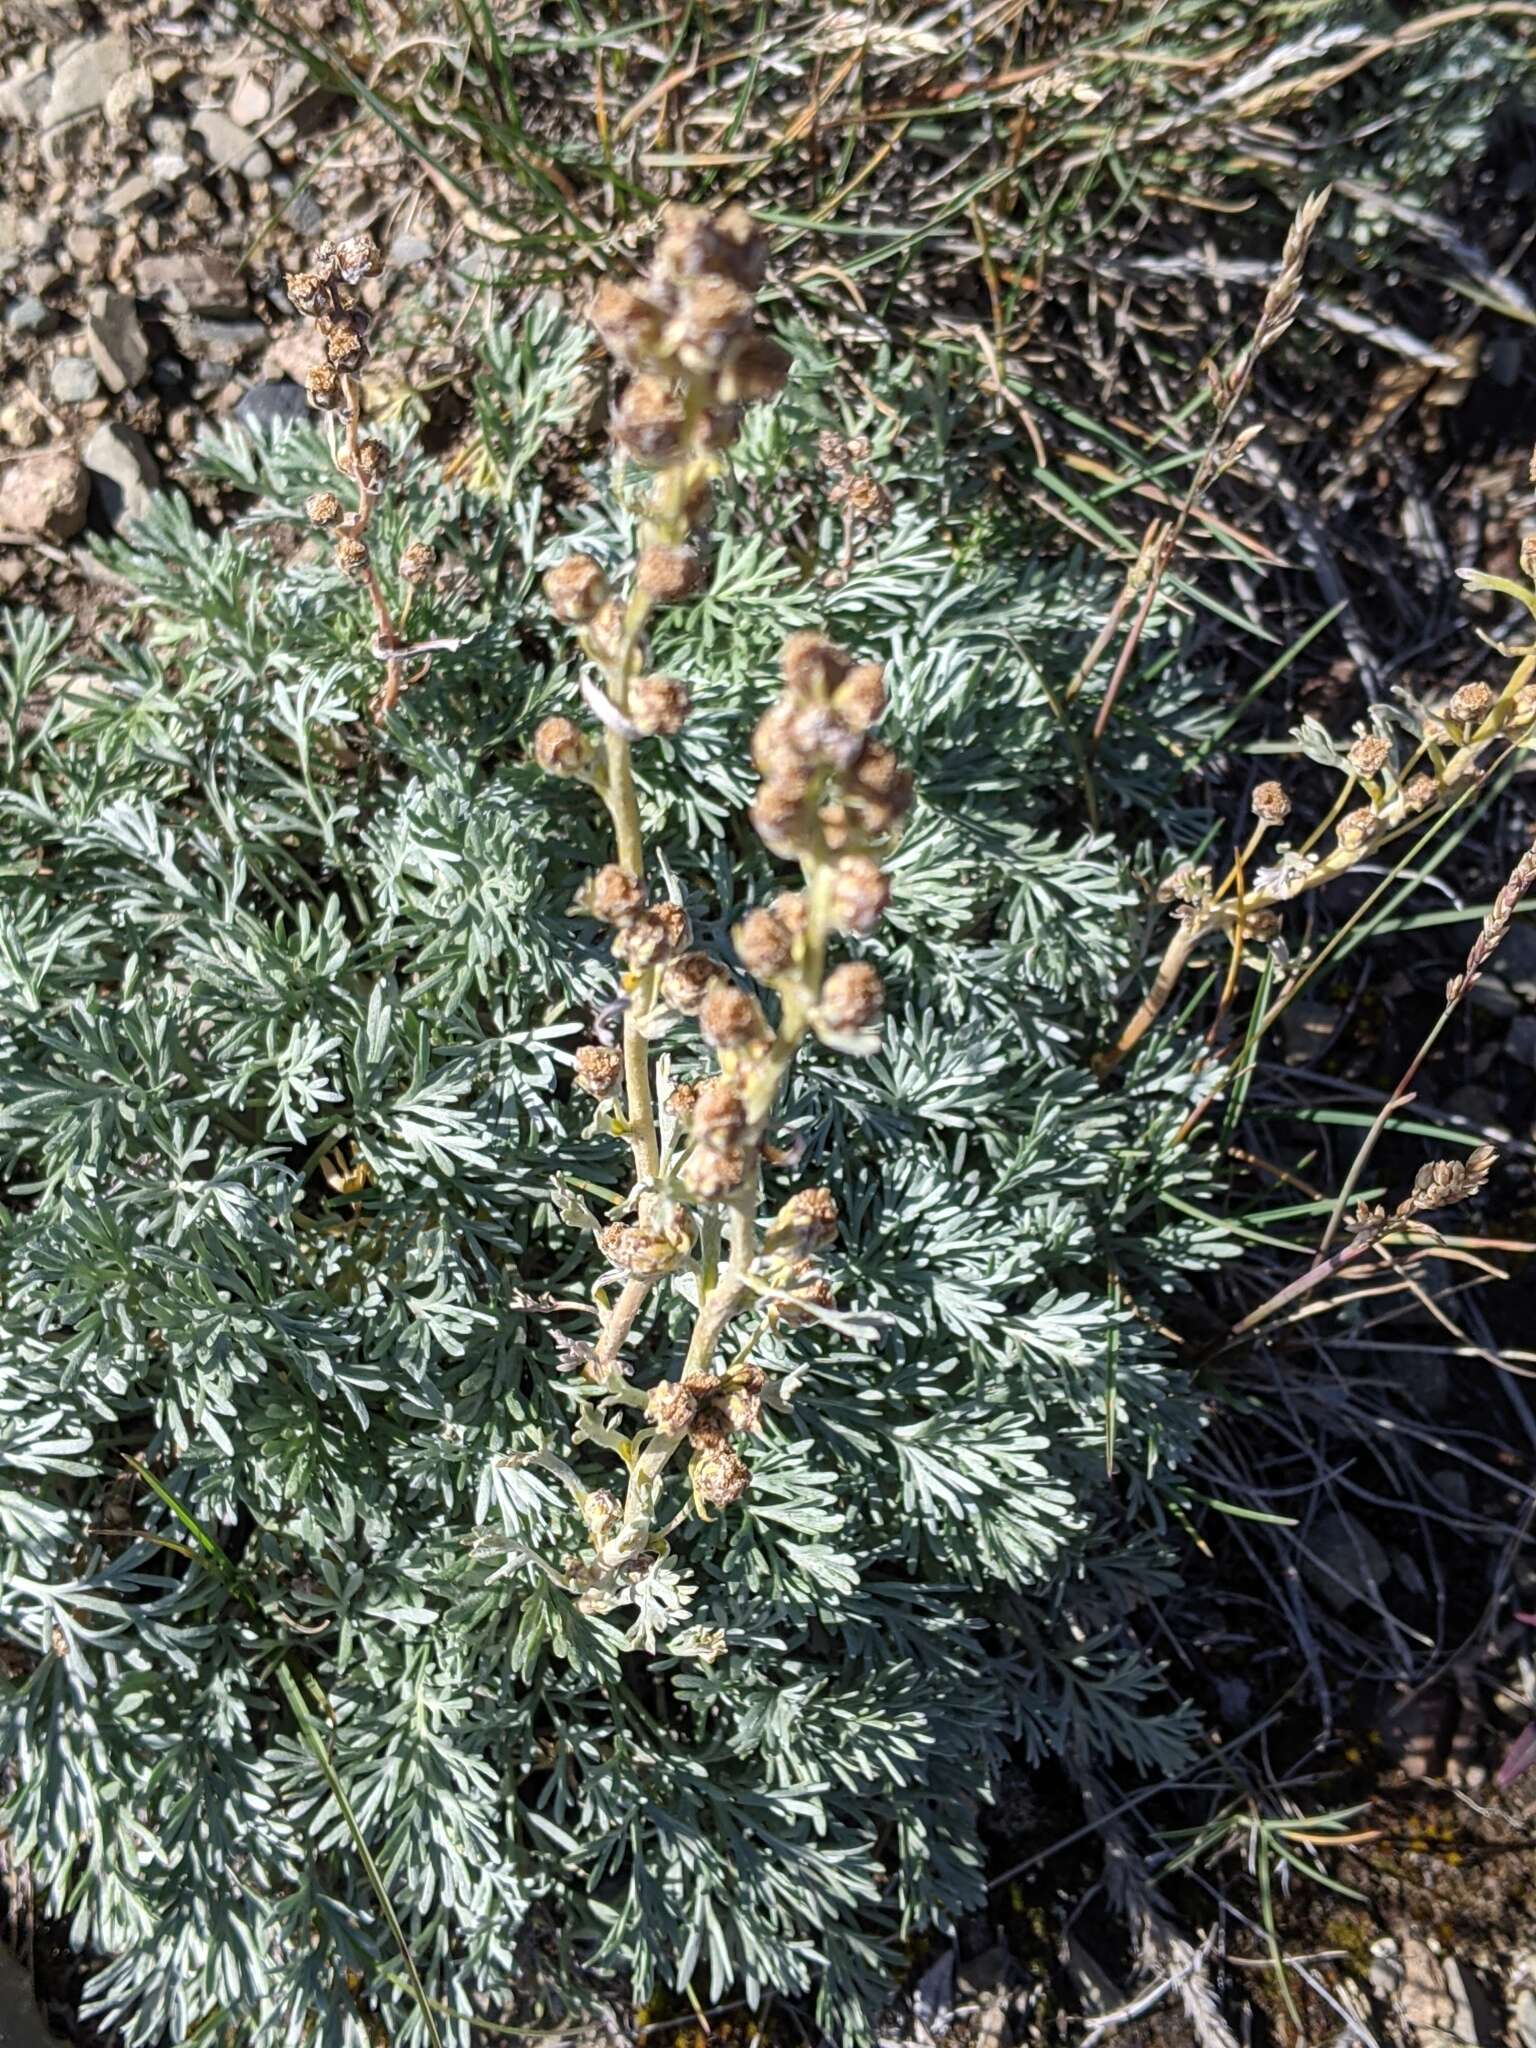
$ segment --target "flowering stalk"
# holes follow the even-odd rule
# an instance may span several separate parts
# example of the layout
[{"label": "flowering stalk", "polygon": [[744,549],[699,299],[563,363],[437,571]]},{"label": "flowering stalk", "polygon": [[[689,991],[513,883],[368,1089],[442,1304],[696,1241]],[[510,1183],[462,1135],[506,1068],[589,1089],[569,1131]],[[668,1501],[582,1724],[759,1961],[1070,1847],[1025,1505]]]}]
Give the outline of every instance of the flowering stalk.
[{"label": "flowering stalk", "polygon": [[[342,427],[343,442],[339,451],[332,433],[332,452],[339,474],[357,488],[357,505],[350,514],[335,491],[315,492],[304,507],[312,525],[334,534],[336,566],[366,591],[375,622],[374,655],[385,663],[385,681],[369,707],[376,723],[396,707],[403,689],[427,672],[431,650],[407,645],[382,585],[366,536],[392,464],[388,448],[380,439],[364,437],[365,399],[361,373],[369,357],[369,317],[355,295],[363,280],[379,275],[383,262],[373,235],[364,232],[318,248],[311,269],[286,275],[286,292],[297,310],[314,321],[325,346],[325,358],[306,374],[306,390],[310,403]],[[408,590],[426,581],[436,565],[432,549],[418,540],[404,548],[396,569]]]},{"label": "flowering stalk", "polygon": [[[1269,943],[1280,936],[1280,906],[1335,879],[1453,803],[1487,774],[1487,758],[1495,748],[1529,740],[1536,726],[1536,646],[1507,649],[1520,659],[1500,692],[1479,681],[1457,688],[1439,713],[1378,707],[1377,718],[1389,729],[1360,730],[1347,750],[1313,733],[1307,750],[1344,774],[1344,787],[1326,817],[1296,846],[1283,842],[1263,867],[1253,868],[1269,836],[1291,817],[1292,799],[1279,781],[1261,783],[1252,794],[1253,831],[1218,884],[1208,867],[1181,869],[1164,884],[1159,896],[1173,903],[1178,926],[1163,955],[1150,989],[1115,1041],[1094,1063],[1104,1077],[1137,1045],[1163,1011],[1196,948],[1215,935],[1232,945],[1234,969],[1245,943]],[[1515,597],[1536,617],[1536,594],[1504,579],[1473,573],[1467,581]],[[1536,581],[1536,544],[1527,543],[1522,565]],[[1325,853],[1315,851],[1331,827],[1335,841]],[[1406,759],[1399,760],[1398,732],[1407,734]],[[1357,793],[1366,801],[1344,809]]]},{"label": "flowering stalk", "polygon": [[[625,1499],[585,1489],[565,1460],[538,1454],[572,1489],[588,1527],[593,1553],[566,1581],[592,1612],[626,1599],[666,1550],[658,1522],[669,1467],[686,1445],[693,1511],[704,1516],[741,1498],[750,1474],[732,1440],[759,1430],[767,1379],[746,1348],[725,1366],[718,1355],[732,1320],[751,1304],[770,1322],[834,1317],[832,1292],[816,1258],[836,1237],[837,1205],[825,1188],[801,1189],[761,1228],[758,1215],[774,1117],[795,1055],[808,1033],[852,1053],[872,1050],[884,1000],[879,976],[866,962],[827,963],[834,937],[873,931],[890,893],[879,857],[892,843],[911,801],[910,777],[872,730],[886,708],[883,675],[814,632],[794,634],[782,650],[782,692],[755,728],[751,752],[762,779],[750,818],[770,852],[798,863],[802,886],[747,912],[732,933],[738,966],[775,997],[776,1017],[717,960],[695,947],[685,910],[650,895],[632,761],[634,745],[684,730],[690,694],[678,679],[650,672],[648,630],[656,607],[697,596],[708,582],[703,540],[712,487],[746,404],[774,397],[787,375],[788,356],[752,326],[766,248],[745,211],[669,208],[648,277],[638,287],[604,284],[589,316],[616,362],[630,374],[611,424],[617,458],[648,472],[634,565],[616,590],[595,559],[572,554],[547,575],[545,588],[556,617],[572,628],[589,667],[579,690],[601,736],[563,715],[546,719],[533,736],[534,758],[550,773],[586,781],[607,806],[616,854],[581,890],[574,909],[608,926],[621,972],[622,1046],[585,1045],[576,1056],[576,1084],[611,1109],[610,1124],[631,1146],[634,1184],[616,1220],[592,1226],[620,1290],[610,1302],[598,1291],[599,1338],[581,1353],[583,1412],[577,1438],[611,1448],[627,1466]],[[621,1353],[653,1286],[682,1279],[696,1310],[682,1359],[646,1389],[632,1387]],[[650,1062],[656,1039],[692,1019],[715,1068],[655,1103]]]}]

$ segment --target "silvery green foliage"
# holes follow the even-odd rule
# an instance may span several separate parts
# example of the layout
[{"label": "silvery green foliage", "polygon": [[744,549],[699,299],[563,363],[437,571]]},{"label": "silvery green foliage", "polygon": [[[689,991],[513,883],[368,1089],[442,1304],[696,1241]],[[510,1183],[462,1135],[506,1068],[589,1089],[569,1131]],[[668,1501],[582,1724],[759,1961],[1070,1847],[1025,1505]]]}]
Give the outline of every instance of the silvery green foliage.
[{"label": "silvery green foliage", "polygon": [[[1204,1215],[1199,1162],[1171,1145],[1190,1087],[1149,1060],[1115,1093],[1087,1073],[1137,943],[1134,840],[1166,831],[1176,770],[1165,741],[1199,729],[1176,658],[1119,709],[1095,772],[1103,826],[1083,829],[1079,774],[1052,707],[1100,616],[1107,586],[1090,564],[1032,562],[954,513],[943,449],[952,396],[899,363],[881,369],[876,458],[897,509],[836,590],[818,582],[841,540],[811,453],[834,383],[809,341],[788,398],[748,431],[710,595],[663,626],[657,659],[692,682],[699,709],[682,738],[641,749],[649,827],[701,928],[719,932],[770,872],[736,815],[748,788],[744,743],[785,629],[814,618],[889,666],[895,736],[921,791],[877,958],[895,997],[882,1051],[863,1063],[818,1054],[798,1075],[781,1138],[837,1189],[847,1218],[839,1298],[879,1319],[875,1349],[829,1333],[779,1335],[804,1377],[754,1453],[749,1497],[713,1523],[687,1523],[644,1605],[591,1619],[534,1565],[581,1546],[567,1496],[517,1454],[570,1443],[563,1340],[589,1333],[590,1242],[556,1210],[553,1176],[618,1187],[624,1162],[570,1098],[568,1059],[611,970],[566,906],[604,847],[591,803],[526,762],[534,718],[571,700],[571,671],[535,591],[556,540],[534,456],[568,397],[583,341],[542,313],[496,344],[481,395],[502,436],[493,494],[446,489],[419,459],[376,524],[383,561],[407,538],[437,540],[453,566],[411,628],[462,636],[375,746],[355,721],[376,683],[360,595],[294,537],[304,493],[328,480],[317,437],[209,445],[203,467],[258,494],[247,522],[210,535],[172,498],[110,562],[134,593],[132,633],[83,661],[35,614],[8,621],[0,924],[0,1154],[4,1163],[0,1511],[9,1828],[51,1905],[107,1960],[90,1997],[136,2044],[189,2036],[365,2048],[370,2010],[404,2044],[425,2035],[347,1831],[273,1679],[284,1653],[326,1699],[331,1750],[451,2043],[536,1983],[812,1994],[834,2039],[860,2036],[910,1935],[980,1903],[978,1818],[1007,1747],[1174,1770],[1193,1730],[1126,1620],[1170,1583],[1157,1532],[1199,1405],[1154,1328],[1158,1301],[1228,1246]],[[124,1461],[142,1458],[236,1561],[259,1611],[234,1604]],[[603,468],[569,524],[605,555],[625,548]],[[689,1656],[704,1628],[724,1631],[723,1659]]]}]

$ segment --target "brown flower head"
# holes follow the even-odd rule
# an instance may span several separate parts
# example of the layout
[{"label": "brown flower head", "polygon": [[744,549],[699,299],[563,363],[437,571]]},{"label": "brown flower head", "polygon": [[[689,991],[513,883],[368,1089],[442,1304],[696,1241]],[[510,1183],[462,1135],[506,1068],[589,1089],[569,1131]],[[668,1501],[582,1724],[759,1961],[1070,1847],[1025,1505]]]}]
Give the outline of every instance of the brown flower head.
[{"label": "brown flower head", "polygon": [[609,863],[600,868],[592,878],[585,893],[585,907],[601,922],[619,925],[629,922],[644,908],[645,896],[643,885],[635,875],[616,863]]},{"label": "brown flower head", "polygon": [[873,930],[884,913],[890,897],[890,883],[876,862],[867,855],[851,854],[840,858],[834,875],[831,909],[833,923],[839,931],[863,935]]},{"label": "brown flower head", "polygon": [[427,582],[433,574],[436,566],[436,552],[429,544],[418,540],[408,543],[401,553],[398,565],[399,577],[408,585],[419,586]]},{"label": "brown flower head", "polygon": [[696,1396],[679,1382],[670,1380],[658,1383],[649,1390],[645,1406],[646,1420],[665,1434],[683,1436],[690,1430],[697,1414],[698,1404]]},{"label": "brown flower head", "polygon": [[657,299],[636,288],[609,280],[599,284],[588,309],[588,318],[610,355],[624,367],[634,368],[657,351],[667,308]]},{"label": "brown flower head", "polygon": [[286,274],[284,284],[287,295],[297,311],[303,316],[316,318],[329,314],[333,308],[333,297],[329,281],[318,272],[300,271]]},{"label": "brown flower head", "polygon": [[1378,835],[1380,828],[1376,814],[1366,805],[1346,814],[1338,820],[1336,831],[1340,848],[1350,851],[1360,850]]},{"label": "brown flower head", "polygon": [[692,547],[652,544],[641,551],[635,569],[636,586],[655,603],[674,603],[695,595],[703,588],[706,579],[704,561]]},{"label": "brown flower head", "polygon": [[853,665],[850,657],[822,634],[813,630],[803,630],[790,635],[783,644],[780,656],[781,673],[787,688],[799,695],[808,696],[826,695],[840,683]]},{"label": "brown flower head", "polygon": [[590,763],[591,747],[586,735],[568,718],[556,715],[541,721],[533,736],[533,754],[538,766],[547,773],[562,776],[573,776],[582,773]]},{"label": "brown flower head", "polygon": [[632,379],[615,409],[610,427],[614,440],[633,460],[645,466],[661,466],[676,460],[683,451],[686,413],[683,401],[667,379],[646,373]]},{"label": "brown flower head", "polygon": [[621,928],[612,942],[612,953],[632,969],[641,970],[656,966],[685,950],[691,941],[691,927],[686,913],[680,905],[670,902],[661,902],[642,910]]},{"label": "brown flower head", "polygon": [[737,956],[744,970],[756,979],[768,981],[785,972],[793,958],[793,936],[770,909],[757,908],[750,911],[735,927],[732,934]]},{"label": "brown flower head", "polygon": [[332,322],[326,335],[326,358],[333,367],[344,374],[354,373],[362,368],[369,354],[366,316],[355,310],[340,315]]},{"label": "brown flower head", "polygon": [[377,491],[388,477],[392,459],[387,446],[379,439],[367,439],[358,446],[354,468],[357,478],[369,491]]},{"label": "brown flower head", "polygon": [[310,404],[320,410],[336,409],[343,402],[344,394],[341,378],[335,368],[328,362],[315,365],[306,374],[305,383],[306,395]]},{"label": "brown flower head", "polygon": [[720,395],[725,402],[746,404],[770,401],[778,395],[786,383],[793,362],[789,352],[771,338],[763,335],[748,335],[736,341],[726,354],[719,381]]},{"label": "brown flower head", "polygon": [[685,953],[667,962],[661,978],[661,999],[671,1008],[687,1015],[696,1015],[711,987],[723,977],[724,970],[718,963],[702,953]]},{"label": "brown flower head", "polygon": [[1292,807],[1291,799],[1281,783],[1271,780],[1259,784],[1254,790],[1250,801],[1253,816],[1267,826],[1279,825],[1289,817]]},{"label": "brown flower head", "polygon": [[609,587],[602,566],[593,557],[579,553],[569,556],[546,573],[543,580],[545,595],[556,618],[564,624],[581,624],[592,620],[609,596]]},{"label": "brown flower head", "polygon": [[839,1220],[836,1200],[827,1188],[814,1187],[798,1191],[783,1204],[766,1233],[765,1244],[775,1253],[800,1257],[831,1245],[836,1239]]},{"label": "brown flower head", "polygon": [[820,1013],[825,1023],[834,1030],[849,1031],[864,1029],[874,1024],[882,1014],[884,1002],[883,985],[876,970],[866,962],[846,962],[831,970],[822,986]]},{"label": "brown flower head", "polygon": [[1439,793],[1439,787],[1434,777],[1427,773],[1414,774],[1404,786],[1401,794],[1405,812],[1416,815],[1434,803]]},{"label": "brown flower head", "polygon": [[832,694],[832,709],[849,729],[862,733],[871,729],[884,714],[887,703],[883,668],[877,664],[865,663],[851,668]]},{"label": "brown flower head", "polygon": [[746,1108],[741,1096],[730,1083],[720,1076],[715,1076],[698,1086],[692,1113],[692,1127],[696,1136],[712,1144],[727,1147],[734,1145],[744,1133],[746,1122]]},{"label": "brown flower head", "polygon": [[691,701],[686,686],[674,678],[659,673],[638,678],[629,688],[628,710],[631,721],[642,734],[648,736],[674,736],[683,728]]},{"label": "brown flower head", "polygon": [[354,580],[363,580],[370,567],[370,555],[368,547],[361,539],[347,537],[337,541],[334,554],[336,564],[343,574]]},{"label": "brown flower head", "polygon": [[696,1200],[722,1200],[740,1189],[746,1177],[746,1159],[739,1149],[700,1145],[694,1148],[684,1163],[681,1176],[685,1187]]},{"label": "brown flower head", "polygon": [[612,1097],[617,1090],[622,1076],[622,1056],[616,1048],[596,1045],[580,1047],[575,1055],[574,1074],[576,1085],[584,1092],[600,1100]]},{"label": "brown flower head", "polygon": [[763,1018],[756,1002],[746,993],[727,981],[720,981],[711,988],[700,1007],[698,1014],[700,1029],[707,1042],[717,1048],[736,1050],[761,1041],[766,1034]]},{"label": "brown flower head", "polygon": [[1453,694],[1448,707],[1449,717],[1460,727],[1474,727],[1480,725],[1492,709],[1496,700],[1493,690],[1486,683],[1474,682],[1462,686]]},{"label": "brown flower head", "polygon": [[724,1443],[698,1450],[689,1463],[689,1476],[698,1498],[712,1507],[724,1508],[731,1505],[745,1493],[750,1481],[749,1469],[741,1458]]},{"label": "brown flower head", "polygon": [[305,515],[313,525],[323,528],[331,527],[341,522],[345,515],[345,509],[339,497],[333,491],[316,491],[305,500]]},{"label": "brown flower head", "polygon": [[377,276],[383,268],[383,260],[378,245],[371,233],[363,231],[345,237],[335,245],[332,258],[336,272],[347,286],[356,286],[366,278]]},{"label": "brown flower head", "polygon": [[1367,734],[1357,739],[1348,751],[1347,760],[1351,773],[1364,781],[1378,776],[1390,757],[1391,749],[1389,741],[1379,734]]}]

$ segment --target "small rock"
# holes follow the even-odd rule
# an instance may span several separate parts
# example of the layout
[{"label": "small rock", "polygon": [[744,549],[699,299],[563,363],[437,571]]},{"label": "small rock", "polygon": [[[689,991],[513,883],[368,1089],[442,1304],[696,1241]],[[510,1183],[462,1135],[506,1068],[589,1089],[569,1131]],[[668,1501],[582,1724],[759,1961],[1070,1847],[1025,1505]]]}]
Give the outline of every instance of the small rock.
[{"label": "small rock", "polygon": [[173,318],[170,324],[179,349],[193,363],[209,362],[229,367],[235,366],[252,350],[267,343],[268,331],[261,322],[253,319],[220,319],[184,316]]},{"label": "small rock", "polygon": [[1390,1560],[1378,1539],[1355,1517],[1338,1509],[1319,1516],[1304,1534],[1306,1562],[1325,1599],[1340,1611],[1356,1600],[1373,1605],[1379,1602],[1381,1589],[1390,1575]]},{"label": "small rock", "polygon": [[211,165],[216,170],[230,167],[248,179],[260,179],[270,176],[273,166],[270,154],[252,135],[220,109],[208,108],[192,115],[190,126],[201,140]]},{"label": "small rock", "polygon": [[1397,1993],[1396,2008],[1415,2048],[1452,2048],[1456,2037],[1449,2031],[1456,2015],[1456,2006],[1448,1992],[1440,1961],[1421,1938],[1410,1935],[1402,1944],[1403,1979]]},{"label": "small rock", "polygon": [[57,403],[70,405],[87,403],[99,395],[100,381],[95,365],[87,359],[77,356],[60,356],[54,361],[50,374],[50,394]]},{"label": "small rock", "polygon": [[1528,1987],[1522,1989],[1517,1996],[1514,2009],[1514,2023],[1515,2037],[1520,2048],[1536,2048],[1536,1991]]},{"label": "small rock", "polygon": [[29,128],[38,124],[52,89],[52,78],[45,64],[0,83],[0,123],[13,128]]},{"label": "small rock", "polygon": [[1386,1998],[1396,1991],[1403,1981],[1404,1971],[1396,1939],[1390,1935],[1385,1935],[1370,1943],[1368,1978],[1371,1989],[1376,1996]]},{"label": "small rock", "polygon": [[195,185],[187,193],[183,202],[183,209],[188,219],[200,224],[210,223],[217,219],[219,212],[218,200],[204,185]]},{"label": "small rock", "polygon": [[114,79],[103,102],[104,117],[112,128],[122,131],[135,130],[151,111],[154,99],[154,84],[148,71],[141,67],[135,67]]},{"label": "small rock", "polygon": [[42,110],[41,125],[46,133],[100,110],[112,85],[130,68],[131,50],[127,35],[111,34],[77,45],[55,69],[47,102]]},{"label": "small rock", "polygon": [[168,114],[152,116],[145,124],[145,136],[152,149],[174,153],[185,157],[186,123]]},{"label": "small rock", "polygon": [[143,258],[135,267],[135,284],[141,297],[161,297],[172,314],[241,315],[248,309],[247,287],[235,263],[217,252],[185,249]]},{"label": "small rock", "polygon": [[96,481],[97,493],[107,521],[118,532],[146,515],[160,482],[158,467],[142,434],[114,422],[99,427],[82,448],[82,459]]},{"label": "small rock", "polygon": [[248,72],[239,79],[225,109],[228,119],[238,127],[249,129],[266,120],[272,112],[272,96],[269,86],[253,73]]},{"label": "small rock", "polygon": [[135,173],[124,180],[103,200],[103,210],[110,218],[117,220],[139,211],[156,190],[155,180],[141,173]]},{"label": "small rock", "polygon": [[1536,1016],[1520,1015],[1511,1025],[1506,1037],[1506,1052],[1510,1058],[1530,1068],[1536,1068]]},{"label": "small rock", "polygon": [[302,384],[309,369],[320,359],[321,349],[314,331],[306,325],[292,327],[277,334],[266,351],[261,363],[261,375],[268,380],[286,378]]},{"label": "small rock", "polygon": [[75,226],[68,231],[64,239],[65,247],[79,268],[86,270],[92,270],[100,261],[104,244],[103,237],[98,230],[83,226]]},{"label": "small rock", "polygon": [[73,537],[84,526],[88,497],[88,477],[79,460],[68,449],[56,448],[17,460],[0,471],[0,527],[33,539],[60,543]]},{"label": "small rock", "polygon": [[118,393],[136,386],[146,374],[149,366],[149,347],[132,298],[102,287],[89,294],[86,331],[91,357],[109,391]]},{"label": "small rock", "polygon": [[317,239],[327,227],[328,216],[325,209],[312,189],[307,186],[292,196],[283,210],[283,218],[296,236],[306,241]]},{"label": "small rock", "polygon": [[418,235],[402,234],[395,237],[389,246],[388,261],[391,268],[402,269],[431,260],[437,253],[436,244]]},{"label": "small rock", "polygon": [[48,335],[57,325],[57,317],[36,294],[29,293],[11,303],[5,314],[5,325],[10,332],[22,338],[38,338]]},{"label": "small rock", "polygon": [[277,431],[305,421],[309,416],[309,407],[305,392],[298,384],[286,378],[267,380],[254,385],[243,394],[233,409],[233,419],[252,431]]},{"label": "small rock", "polygon": [[43,438],[46,430],[35,404],[27,396],[9,401],[0,410],[0,435],[9,446],[24,448],[34,446]]}]

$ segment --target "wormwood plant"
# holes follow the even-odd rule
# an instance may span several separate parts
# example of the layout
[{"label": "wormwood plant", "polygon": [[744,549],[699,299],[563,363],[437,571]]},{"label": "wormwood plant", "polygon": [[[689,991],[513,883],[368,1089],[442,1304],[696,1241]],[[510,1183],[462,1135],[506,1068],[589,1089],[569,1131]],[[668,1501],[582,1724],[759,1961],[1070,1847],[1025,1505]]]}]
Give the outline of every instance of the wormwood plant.
[{"label": "wormwood plant", "polygon": [[[982,1813],[1006,1747],[1167,1772],[1187,1756],[1193,1725],[1140,1640],[1137,1611],[1173,1583],[1166,1527],[1200,1409],[1160,1330],[1162,1300],[1230,1246],[1203,1214],[1201,1157],[1171,1144],[1192,1087],[1176,1044],[1148,1046],[1112,1095],[1088,1071],[1132,962],[1142,836],[1178,817],[1164,737],[1207,730],[1165,612],[1148,622],[1149,683],[1123,693],[1093,768],[1116,838],[1088,829],[1056,709],[1111,596],[1093,565],[1032,565],[1009,532],[956,519],[945,452],[963,385],[890,358],[848,405],[814,334],[788,329],[789,369],[748,317],[759,258],[746,222],[674,220],[639,295],[599,302],[603,336],[636,366],[612,410],[619,457],[546,491],[539,444],[591,403],[591,335],[544,307],[487,340],[484,398],[507,427],[496,494],[451,485],[392,428],[362,535],[358,449],[314,431],[209,442],[200,468],[252,494],[249,518],[211,535],[171,496],[108,558],[132,629],[86,662],[36,613],[6,621],[1,939],[0,1558],[6,1825],[46,1899],[105,1960],[89,1999],[134,2041],[470,2042],[473,2019],[535,2018],[600,1995],[811,1996],[832,2039],[863,2038],[912,1937],[982,1903]],[[335,554],[329,493],[366,548],[392,623]],[[421,1994],[379,1905],[371,1871],[390,1900]],[[442,565],[402,579],[413,545]]]}]

